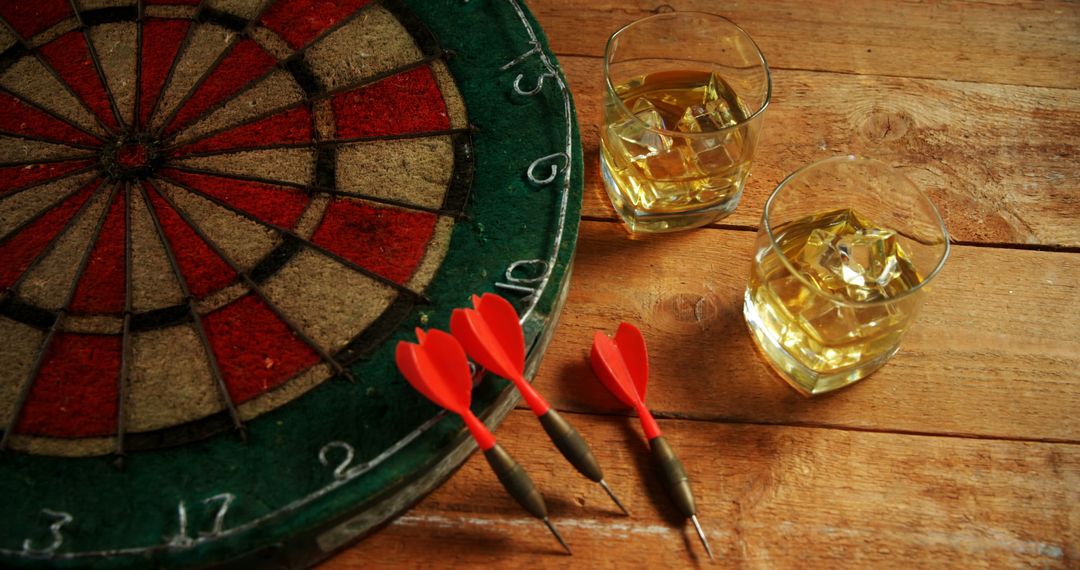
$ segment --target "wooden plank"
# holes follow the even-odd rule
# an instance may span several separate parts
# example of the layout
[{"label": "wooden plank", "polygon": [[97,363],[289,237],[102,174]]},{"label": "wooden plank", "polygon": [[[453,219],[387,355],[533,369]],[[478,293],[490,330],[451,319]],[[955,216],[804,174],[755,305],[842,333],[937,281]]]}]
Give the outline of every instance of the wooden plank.
[{"label": "wooden plank", "polygon": [[754,232],[712,229],[630,241],[617,224],[606,222],[583,222],[568,302],[534,384],[557,408],[585,412],[624,413],[623,408],[598,384],[586,360],[596,330],[612,332],[622,320],[640,325],[649,344],[651,369],[649,400],[655,411],[670,416],[710,420],[831,426],[861,429],[1080,442],[1080,343],[1080,256],[1074,254],[956,246],[934,284],[924,310],[894,359],[869,379],[830,395],[807,400],[774,376],[757,352],[742,317],[742,301],[753,249]]},{"label": "wooden plank", "polygon": [[556,54],[602,56],[608,36],[625,24],[651,14],[665,4],[679,11],[693,10],[717,13],[735,21],[752,36],[773,68],[960,80],[992,83],[1075,88],[1080,87],[1080,6],[1073,2],[1040,0],[975,2],[849,2],[844,0],[761,2],[727,2],[719,5],[713,0],[639,0],[631,3],[622,0],[529,0],[528,5],[542,25]]},{"label": "wooden plank", "polygon": [[[686,421],[662,421],[662,429],[690,473],[700,516],[721,567],[786,568],[827,567],[1006,567],[1075,568],[1080,561],[1080,447],[1072,445],[904,435],[778,426],[748,426]],[[671,507],[654,474],[636,420],[582,415],[568,416],[598,452],[607,478],[633,515],[621,516],[598,486],[572,472],[545,438],[530,413],[516,410],[497,432],[502,444],[526,467],[547,499],[552,518],[575,552],[569,559],[539,522],[526,516],[502,490],[480,455],[474,455],[450,481],[392,524],[324,565],[328,570],[377,566],[470,567],[479,565],[601,568],[710,566],[693,531]]]},{"label": "wooden plank", "polygon": [[[766,199],[782,178],[802,166],[825,157],[846,154],[860,154],[878,158],[896,166],[929,194],[942,212],[953,238],[962,242],[1038,244],[1052,246],[1080,247],[1080,164],[1074,158],[1080,155],[1080,91],[887,77],[864,77],[827,73],[780,70],[774,74],[774,98],[766,116],[761,142],[739,209],[720,223],[756,228]],[[602,109],[602,59],[564,56],[560,60],[575,98],[582,135],[586,173],[583,215],[595,218],[615,218],[599,175],[599,125]]]}]

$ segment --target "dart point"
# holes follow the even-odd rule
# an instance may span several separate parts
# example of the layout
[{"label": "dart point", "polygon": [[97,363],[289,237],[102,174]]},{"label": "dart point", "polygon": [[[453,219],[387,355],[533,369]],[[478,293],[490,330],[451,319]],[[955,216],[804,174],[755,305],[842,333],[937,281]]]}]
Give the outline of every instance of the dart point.
[{"label": "dart point", "polygon": [[544,517],[542,520],[561,545],[566,551],[569,556],[573,554],[570,548],[556,528],[554,526],[548,517]]},{"label": "dart point", "polygon": [[702,543],[711,562],[715,560],[712,550],[703,530],[696,515],[691,515],[691,520]]}]

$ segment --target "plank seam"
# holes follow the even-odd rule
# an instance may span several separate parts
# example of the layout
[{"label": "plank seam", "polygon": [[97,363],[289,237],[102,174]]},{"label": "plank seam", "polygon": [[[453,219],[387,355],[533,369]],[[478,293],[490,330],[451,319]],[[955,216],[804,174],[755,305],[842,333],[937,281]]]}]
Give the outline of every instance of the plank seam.
[{"label": "plank seam", "polygon": [[[1064,91],[1075,91],[1080,90],[1080,86],[1058,86],[1023,83],[995,82],[970,79],[945,78],[919,75],[905,75],[881,73],[871,73],[851,71],[779,66],[769,65],[770,72],[779,71],[807,72],[845,75],[863,77],[877,77],[920,80],[982,85],[996,85],[1057,90]],[[602,60],[603,56],[597,55],[565,52],[556,52],[556,57],[562,60],[569,58],[577,58]]]},{"label": "plank seam", "polygon": [[[744,420],[721,416],[708,416],[692,417],[682,414],[653,410],[654,417],[658,420],[681,421],[702,423],[788,427],[899,435],[926,437],[938,437],[956,439],[967,439],[1065,445],[1080,445],[1080,440],[1059,438],[1046,438],[1007,436],[997,436],[977,434],[931,432],[901,429],[888,429],[852,426],[831,425],[811,422],[779,422]],[[634,418],[635,416],[617,411],[612,412],[594,411],[587,412],[554,406],[561,413],[583,416],[592,416]],[[515,409],[522,411],[529,411],[519,404]]]}]

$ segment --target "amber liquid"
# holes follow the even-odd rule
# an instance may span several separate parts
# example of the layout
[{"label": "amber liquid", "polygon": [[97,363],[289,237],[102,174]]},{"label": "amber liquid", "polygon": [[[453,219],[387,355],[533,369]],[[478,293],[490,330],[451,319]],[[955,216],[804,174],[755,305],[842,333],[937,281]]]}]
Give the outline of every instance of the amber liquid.
[{"label": "amber liquid", "polygon": [[[759,242],[743,309],[760,346],[775,365],[797,387],[809,393],[823,392],[858,379],[882,365],[898,349],[900,338],[913,321],[923,294],[905,295],[923,281],[912,262],[903,237],[851,209],[824,212],[779,225],[772,230],[779,248]],[[792,266],[785,265],[780,253]]]},{"label": "amber liquid", "polygon": [[626,217],[685,213],[713,207],[724,209],[723,215],[734,209],[750,166],[758,125],[745,124],[751,113],[727,82],[717,73],[694,71],[665,71],[638,77],[614,87],[616,99],[609,92],[606,104],[604,126],[601,130],[601,160],[608,189],[617,210]]}]

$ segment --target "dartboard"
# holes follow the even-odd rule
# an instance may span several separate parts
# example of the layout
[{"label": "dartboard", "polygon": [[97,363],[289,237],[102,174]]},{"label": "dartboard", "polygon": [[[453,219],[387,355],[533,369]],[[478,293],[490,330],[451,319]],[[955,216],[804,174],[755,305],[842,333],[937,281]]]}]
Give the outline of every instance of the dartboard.
[{"label": "dartboard", "polygon": [[[580,152],[570,95],[534,21],[516,0],[490,4],[386,0],[6,0],[0,3],[0,492],[6,503],[0,518],[0,561],[30,564],[309,564],[356,539],[431,488],[471,451],[460,425],[414,395],[393,369],[391,346],[417,326],[446,326],[450,310],[476,292],[496,291],[515,301],[527,331],[532,366],[539,361],[567,284],[581,190]],[[495,424],[512,401],[504,383],[477,373],[477,407]]]}]

